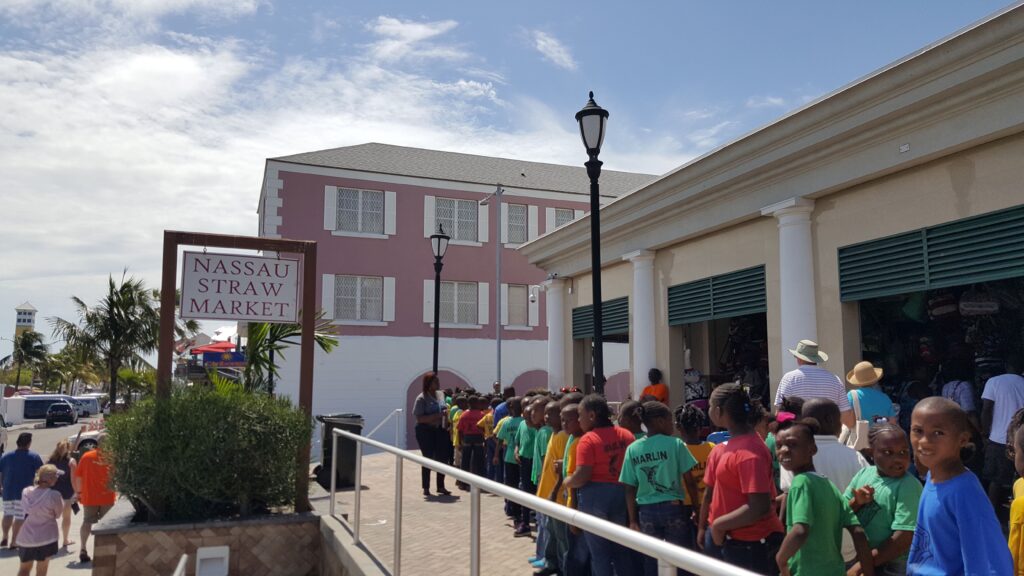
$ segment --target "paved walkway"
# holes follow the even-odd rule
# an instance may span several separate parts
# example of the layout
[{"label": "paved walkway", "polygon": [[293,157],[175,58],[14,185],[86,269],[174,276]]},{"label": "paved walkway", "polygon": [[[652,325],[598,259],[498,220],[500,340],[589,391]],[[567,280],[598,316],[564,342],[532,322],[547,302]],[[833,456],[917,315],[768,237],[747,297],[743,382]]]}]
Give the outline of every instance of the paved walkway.
[{"label": "paved walkway", "polygon": [[[48,576],[80,576],[91,574],[92,564],[80,564],[78,560],[79,544],[79,533],[82,522],[83,514],[72,515],[72,539],[75,543],[67,550],[62,549],[56,557],[51,558],[49,563]],[[7,576],[14,576],[17,572],[20,564],[17,549],[0,549],[0,575]],[[94,541],[90,537],[90,551]]]},{"label": "paved walkway", "polygon": [[[404,574],[457,576],[469,573],[469,522],[470,502],[469,493],[455,489],[453,479],[448,480],[447,487],[455,493],[450,497],[435,496],[428,500],[423,497],[420,485],[420,468],[406,461],[403,470],[402,570]],[[362,471],[361,538],[387,568],[393,567],[393,540],[395,457],[387,453],[364,456]],[[481,519],[482,573],[499,575],[531,575],[534,570],[525,560],[533,555],[535,544],[533,538],[513,538],[512,522],[504,515],[502,498],[484,493],[481,497]],[[353,490],[338,492],[336,510],[337,514],[352,514]],[[329,505],[329,496],[314,482],[317,492],[311,492],[314,507],[326,515]]]}]

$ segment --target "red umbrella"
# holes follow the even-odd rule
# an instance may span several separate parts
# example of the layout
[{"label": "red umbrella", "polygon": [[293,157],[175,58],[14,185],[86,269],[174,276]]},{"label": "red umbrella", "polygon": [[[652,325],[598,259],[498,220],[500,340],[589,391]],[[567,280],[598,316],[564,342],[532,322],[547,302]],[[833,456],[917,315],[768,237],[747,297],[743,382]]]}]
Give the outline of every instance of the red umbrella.
[{"label": "red umbrella", "polygon": [[236,345],[229,341],[222,341],[220,342],[214,342],[206,345],[195,347],[191,349],[191,354],[201,354],[207,352],[223,352],[235,350]]}]

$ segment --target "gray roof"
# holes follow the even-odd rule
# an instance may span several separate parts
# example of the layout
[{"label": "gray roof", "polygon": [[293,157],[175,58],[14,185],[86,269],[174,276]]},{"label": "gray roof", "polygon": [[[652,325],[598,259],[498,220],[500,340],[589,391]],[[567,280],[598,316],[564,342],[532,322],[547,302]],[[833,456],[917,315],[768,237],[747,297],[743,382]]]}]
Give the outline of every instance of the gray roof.
[{"label": "gray roof", "polygon": [[16,311],[32,311],[34,312],[39,311],[29,302],[27,301],[17,307],[16,306]]},{"label": "gray roof", "polygon": [[[275,161],[451,181],[493,185],[498,183],[509,187],[583,194],[589,194],[589,180],[583,165],[578,167],[407,147],[376,143],[367,143],[358,145],[285,156],[271,159]],[[656,179],[657,175],[602,170],[600,182],[602,195],[618,196],[637,189]]]}]

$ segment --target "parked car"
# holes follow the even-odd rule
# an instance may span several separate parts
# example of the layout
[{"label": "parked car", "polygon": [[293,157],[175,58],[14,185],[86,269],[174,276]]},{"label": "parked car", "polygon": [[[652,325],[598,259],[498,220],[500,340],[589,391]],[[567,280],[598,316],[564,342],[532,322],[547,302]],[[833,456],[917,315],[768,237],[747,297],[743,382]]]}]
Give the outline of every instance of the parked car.
[{"label": "parked car", "polygon": [[83,409],[80,412],[80,416],[87,417],[100,414],[102,410],[100,407],[99,399],[94,396],[75,396],[74,401]]},{"label": "parked car", "polygon": [[72,451],[81,454],[89,451],[95,449],[98,443],[98,437],[105,431],[101,428],[94,428],[95,425],[86,425],[78,432],[68,436],[68,440],[72,448]]},{"label": "parked car", "polygon": [[50,405],[46,413],[46,427],[52,426],[58,422],[65,422],[69,424],[74,424],[78,422],[78,411],[70,402],[64,401],[60,401]]}]

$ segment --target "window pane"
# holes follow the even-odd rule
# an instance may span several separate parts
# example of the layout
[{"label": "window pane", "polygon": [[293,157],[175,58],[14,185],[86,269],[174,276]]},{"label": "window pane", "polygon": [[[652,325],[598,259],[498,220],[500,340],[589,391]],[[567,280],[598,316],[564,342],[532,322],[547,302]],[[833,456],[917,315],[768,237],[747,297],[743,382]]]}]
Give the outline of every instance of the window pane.
[{"label": "window pane", "polygon": [[338,191],[337,208],[337,229],[342,231],[359,232],[359,190],[341,188]]},{"label": "window pane", "polygon": [[557,208],[555,210],[555,227],[559,227],[564,225],[570,222],[574,219],[574,210],[571,209]]},{"label": "window pane", "polygon": [[360,319],[370,321],[381,321],[383,316],[383,279],[379,277],[366,277],[361,278],[360,303]]},{"label": "window pane", "polygon": [[476,324],[478,313],[477,301],[478,295],[478,285],[475,283],[458,283],[456,319],[459,324]]},{"label": "window pane", "polygon": [[458,203],[458,232],[452,237],[459,240],[474,241],[478,241],[478,234],[477,219],[479,210],[476,202],[468,200],[460,200]]},{"label": "window pane", "polygon": [[528,287],[524,285],[508,285],[508,301],[507,305],[508,313],[508,325],[515,326],[524,326],[528,324]]},{"label": "window pane", "polygon": [[521,244],[527,242],[527,205],[507,204],[508,225],[507,236],[508,243],[517,244]]},{"label": "window pane", "polygon": [[339,275],[335,277],[335,319],[344,320],[358,320],[358,277],[352,276],[343,276]]},{"label": "window pane", "polygon": [[362,218],[360,227],[360,231],[366,233],[374,233],[383,234],[384,214],[384,194],[380,191],[363,190],[361,196],[361,200]]},{"label": "window pane", "polygon": [[455,239],[455,200],[444,198],[435,198],[435,228],[434,232],[438,231],[438,226],[442,226],[445,233]]},{"label": "window pane", "polygon": [[440,311],[439,315],[441,323],[456,323],[455,313],[456,307],[455,302],[456,288],[454,282],[442,282],[440,293]]}]

